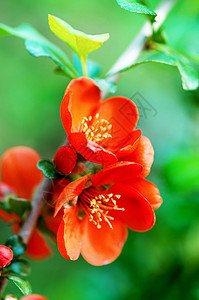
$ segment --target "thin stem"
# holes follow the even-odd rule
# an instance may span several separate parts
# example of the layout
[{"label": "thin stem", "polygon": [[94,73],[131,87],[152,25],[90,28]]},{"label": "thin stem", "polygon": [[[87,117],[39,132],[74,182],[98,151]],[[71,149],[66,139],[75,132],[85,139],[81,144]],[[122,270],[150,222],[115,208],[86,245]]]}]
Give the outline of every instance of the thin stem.
[{"label": "thin stem", "polygon": [[81,56],[80,59],[82,68],[83,76],[87,77],[88,76],[87,72],[86,59],[85,58]]},{"label": "thin stem", "polygon": [[49,202],[49,201],[52,196],[53,184],[53,180],[48,178],[45,178],[40,186],[39,190],[38,191],[33,198],[32,206],[31,211],[29,215],[19,233],[19,234],[22,238],[25,244],[26,243],[27,244],[32,234],[33,230],[35,227],[42,208],[45,202]]},{"label": "thin stem", "polygon": [[[115,73],[120,70],[127,67],[135,62],[138,58],[145,47],[145,45],[148,39],[152,34],[152,27],[149,21],[147,21],[141,29],[140,31],[136,37],[129,46],[119,58],[109,71],[110,76],[108,77],[110,82],[116,83],[119,79],[123,73],[119,73],[115,75],[111,76],[111,74]],[[164,0],[159,6],[156,10],[157,15],[156,20],[156,21],[153,26],[155,30],[158,30],[161,26],[177,0]],[[103,98],[107,96],[108,92],[106,91],[102,93]]]}]

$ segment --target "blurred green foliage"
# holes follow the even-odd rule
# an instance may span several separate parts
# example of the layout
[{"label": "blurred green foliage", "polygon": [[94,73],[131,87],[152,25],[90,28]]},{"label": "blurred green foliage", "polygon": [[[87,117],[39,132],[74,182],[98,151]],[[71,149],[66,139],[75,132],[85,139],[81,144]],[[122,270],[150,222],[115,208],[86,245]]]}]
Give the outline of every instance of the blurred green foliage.
[{"label": "blurred green foliage", "polygon": [[[129,299],[140,300],[160,299],[167,300],[199,300],[199,216],[198,161],[199,139],[199,91],[190,92],[182,91],[180,77],[175,69],[165,65],[150,64],[139,66],[123,76],[119,82],[117,94],[132,98],[138,105],[140,112],[139,126],[152,141],[155,151],[155,161],[149,179],[159,186],[164,202],[161,208],[156,212],[157,218],[156,226],[150,231],[146,233],[129,232],[129,238],[119,259],[111,265],[95,268],[81,259],[76,262],[67,261],[59,254],[57,248],[51,259],[41,262],[31,262],[32,270],[29,280],[32,284],[33,291],[48,296],[50,300],[80,299],[95,300],[125,300]],[[21,144],[34,147],[45,158],[50,158],[64,138],[65,133],[62,127],[59,115],[59,105],[68,82],[65,77],[54,72],[54,65],[45,58],[33,58],[27,53],[21,40],[13,37],[1,37],[0,42],[0,59],[1,63],[0,82],[0,153],[12,146]],[[0,21],[11,26],[16,26],[25,22],[32,25],[53,42],[58,44],[70,57],[70,52],[64,44],[53,36],[47,25],[47,14],[50,13],[63,19],[76,28],[90,34],[110,33],[110,40],[99,50],[91,54],[90,58],[102,64],[103,71],[107,71],[136,34],[145,20],[144,16],[133,14],[121,9],[115,0],[72,1],[66,0],[42,0],[28,1],[0,0]],[[199,52],[199,0],[179,0],[164,24],[165,33],[170,45],[184,51],[188,51],[195,57]],[[4,242],[10,234],[9,227],[1,222],[0,243]],[[7,292],[19,295],[18,290],[9,282]],[[150,7],[154,9],[159,1],[152,0]]]}]

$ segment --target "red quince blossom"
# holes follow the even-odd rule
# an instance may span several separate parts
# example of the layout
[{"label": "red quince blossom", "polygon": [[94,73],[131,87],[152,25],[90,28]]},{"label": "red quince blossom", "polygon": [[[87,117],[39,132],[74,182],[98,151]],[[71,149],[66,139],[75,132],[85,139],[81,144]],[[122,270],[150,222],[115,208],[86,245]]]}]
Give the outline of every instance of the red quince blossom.
[{"label": "red quince blossom", "polygon": [[141,136],[141,129],[134,130],[137,124],[139,116],[136,105],[128,98],[118,96],[109,98],[102,102],[101,92],[93,80],[85,77],[82,77],[77,79],[72,80],[66,89],[64,97],[62,101],[60,110],[63,126],[68,136],[68,139],[71,144],[86,160],[106,166],[114,163],[119,160],[124,160],[122,157],[131,155],[135,149]]},{"label": "red quince blossom", "polygon": [[55,216],[63,207],[64,211],[63,219],[58,230],[57,235],[58,248],[63,257],[76,261],[80,254],[91,264],[96,265],[104,265],[112,262],[120,255],[123,245],[127,238],[127,227],[135,231],[146,231],[152,228],[155,222],[155,217],[154,210],[161,204],[162,199],[156,186],[144,179],[140,177],[142,170],[142,165],[132,162],[118,162],[114,164],[106,167],[96,174],[91,176],[89,181],[90,174],[84,176],[68,184],[62,191],[57,200],[55,212]]},{"label": "red quince blossom", "polygon": [[[12,195],[29,200],[31,200],[33,193],[35,189],[41,182],[43,178],[43,174],[38,170],[37,165],[38,161],[41,159],[38,153],[33,149],[28,147],[22,146],[18,146],[9,149],[2,155],[0,168],[1,178],[2,182],[0,182],[0,200],[5,199],[5,196]],[[44,235],[36,228],[33,233],[27,245],[26,254],[33,259],[37,260],[46,258],[51,255],[52,251]],[[21,218],[13,212],[9,213],[0,208],[0,218],[6,222],[11,224],[11,226],[15,234],[19,232],[21,224]],[[53,222],[55,225],[57,220],[53,220]],[[53,225],[50,226],[53,228]]]},{"label": "red quince blossom", "polygon": [[13,253],[11,249],[4,245],[0,245],[0,267],[5,267],[10,264],[13,258]]}]

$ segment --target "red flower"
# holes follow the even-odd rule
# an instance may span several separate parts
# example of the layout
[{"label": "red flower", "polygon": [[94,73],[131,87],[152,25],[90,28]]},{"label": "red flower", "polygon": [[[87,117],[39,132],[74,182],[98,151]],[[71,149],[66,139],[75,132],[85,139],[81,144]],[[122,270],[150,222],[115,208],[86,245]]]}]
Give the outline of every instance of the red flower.
[{"label": "red flower", "polygon": [[101,92],[92,79],[82,77],[78,79],[72,80],[68,86],[61,104],[61,117],[64,128],[68,135],[68,139],[71,144],[86,160],[106,166],[116,162],[120,158],[124,156],[129,155],[134,151],[137,142],[141,135],[141,130],[134,130],[138,120],[138,111],[136,105],[126,97],[113,97],[101,102]]},{"label": "red flower", "polygon": [[113,261],[118,257],[127,238],[127,227],[135,231],[146,231],[152,228],[155,222],[155,218],[154,209],[158,207],[162,201],[157,187],[146,180],[139,177],[142,171],[142,166],[132,162],[119,162],[105,168],[98,173],[94,175],[89,179],[90,174],[82,177],[68,184],[61,193],[56,203],[55,216],[64,206],[64,215],[57,234],[58,248],[63,257],[73,260],[77,259],[81,253],[85,260],[94,265],[102,265],[107,264]]},{"label": "red flower", "polygon": [[[1,159],[1,177],[2,181],[0,184],[0,198],[4,197],[8,194],[14,194],[18,197],[23,198],[30,200],[34,191],[38,184],[40,184],[43,177],[42,173],[37,168],[37,162],[41,159],[38,153],[34,150],[28,147],[20,146],[8,149],[2,156]],[[42,259],[47,257],[52,253],[51,249],[46,240],[43,234],[36,228],[33,233],[27,246],[26,254],[34,259]],[[11,224],[14,233],[18,233],[20,229],[20,225],[21,221],[19,217],[14,213],[8,213],[1,209],[0,210],[0,218],[6,222]]]},{"label": "red flower", "polygon": [[2,245],[0,245],[0,267],[5,267],[10,264],[13,258],[13,253],[11,249],[6,246]]}]

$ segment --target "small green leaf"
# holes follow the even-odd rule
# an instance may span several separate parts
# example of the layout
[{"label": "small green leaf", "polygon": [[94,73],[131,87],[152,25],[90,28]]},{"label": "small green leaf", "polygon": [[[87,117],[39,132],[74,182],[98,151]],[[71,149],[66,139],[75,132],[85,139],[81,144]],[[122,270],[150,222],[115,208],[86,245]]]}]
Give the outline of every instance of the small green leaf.
[{"label": "small green leaf", "polygon": [[24,260],[18,260],[20,261],[15,261],[10,265],[7,268],[8,271],[23,276],[28,276],[30,273],[30,266],[28,262]]},{"label": "small green leaf", "polygon": [[109,37],[109,34],[93,35],[88,35],[71,27],[69,24],[62,20],[52,15],[49,15],[48,18],[50,30],[59,38],[68,44],[68,45],[73,51],[77,53],[81,61],[85,62],[87,55],[91,52],[98,49]]},{"label": "small green leaf", "polygon": [[5,245],[10,248],[13,252],[13,254],[14,258],[15,258],[21,255],[25,252],[26,248],[26,246],[21,237],[22,236],[15,235],[13,236],[11,236],[7,241]]},{"label": "small green leaf", "polygon": [[117,0],[117,2],[121,7],[122,8],[128,11],[142,14],[151,15],[155,17],[157,14],[152,10],[146,6],[142,4],[139,3],[139,1],[129,0]]},{"label": "small green leaf", "polygon": [[64,177],[56,170],[54,165],[52,161],[44,159],[42,160],[40,160],[37,165],[38,169],[42,171],[45,177],[53,179],[60,178]]},{"label": "small green leaf", "polygon": [[32,292],[32,290],[29,282],[19,277],[11,275],[10,277],[10,275],[6,277],[13,282],[20,290],[24,295],[30,295]]},{"label": "small green leaf", "polygon": [[[146,63],[150,63],[152,62],[165,64],[177,67],[180,73],[182,81],[182,85],[185,90],[194,90],[198,88],[199,84],[199,75],[197,71],[195,70],[191,64],[190,60],[186,57],[178,53],[174,50],[170,52],[163,52],[163,48],[160,53],[160,51],[148,51],[140,58],[134,63],[133,64],[126,67],[117,71],[117,72],[111,74],[107,74],[106,78],[107,77],[110,77],[118,73],[127,71],[139,65]],[[161,47],[166,47],[162,45],[161,45]]]},{"label": "small green leaf", "polygon": [[47,57],[48,57],[53,60],[64,73],[68,76],[72,78],[74,77],[74,75],[71,70],[67,67],[66,66],[57,55],[54,54],[51,47],[48,46],[50,45],[39,43],[41,42],[30,40],[26,40],[25,42],[25,46],[29,53],[34,56],[37,57],[42,57],[40,56]]},{"label": "small green leaf", "polygon": [[112,82],[107,79],[101,79],[95,78],[93,79],[97,82],[96,83],[100,89],[100,90],[109,92],[110,93],[115,93],[117,89],[117,88],[116,84]]},{"label": "small green leaf", "polygon": [[0,24],[0,36],[10,35],[15,36],[21,38],[25,40],[25,45],[30,54],[36,57],[43,56],[45,56],[51,58],[65,73],[65,74],[71,78],[77,77],[77,74],[72,64],[64,52],[58,47],[49,41],[36,30],[34,28],[27,24],[23,24],[15,28],[13,28],[3,24]]},{"label": "small green leaf", "polygon": [[15,212],[15,213],[21,217],[22,217],[24,213],[28,208],[29,210],[31,206],[31,202],[25,199],[12,197],[9,197],[8,200],[9,206],[11,211]]}]

